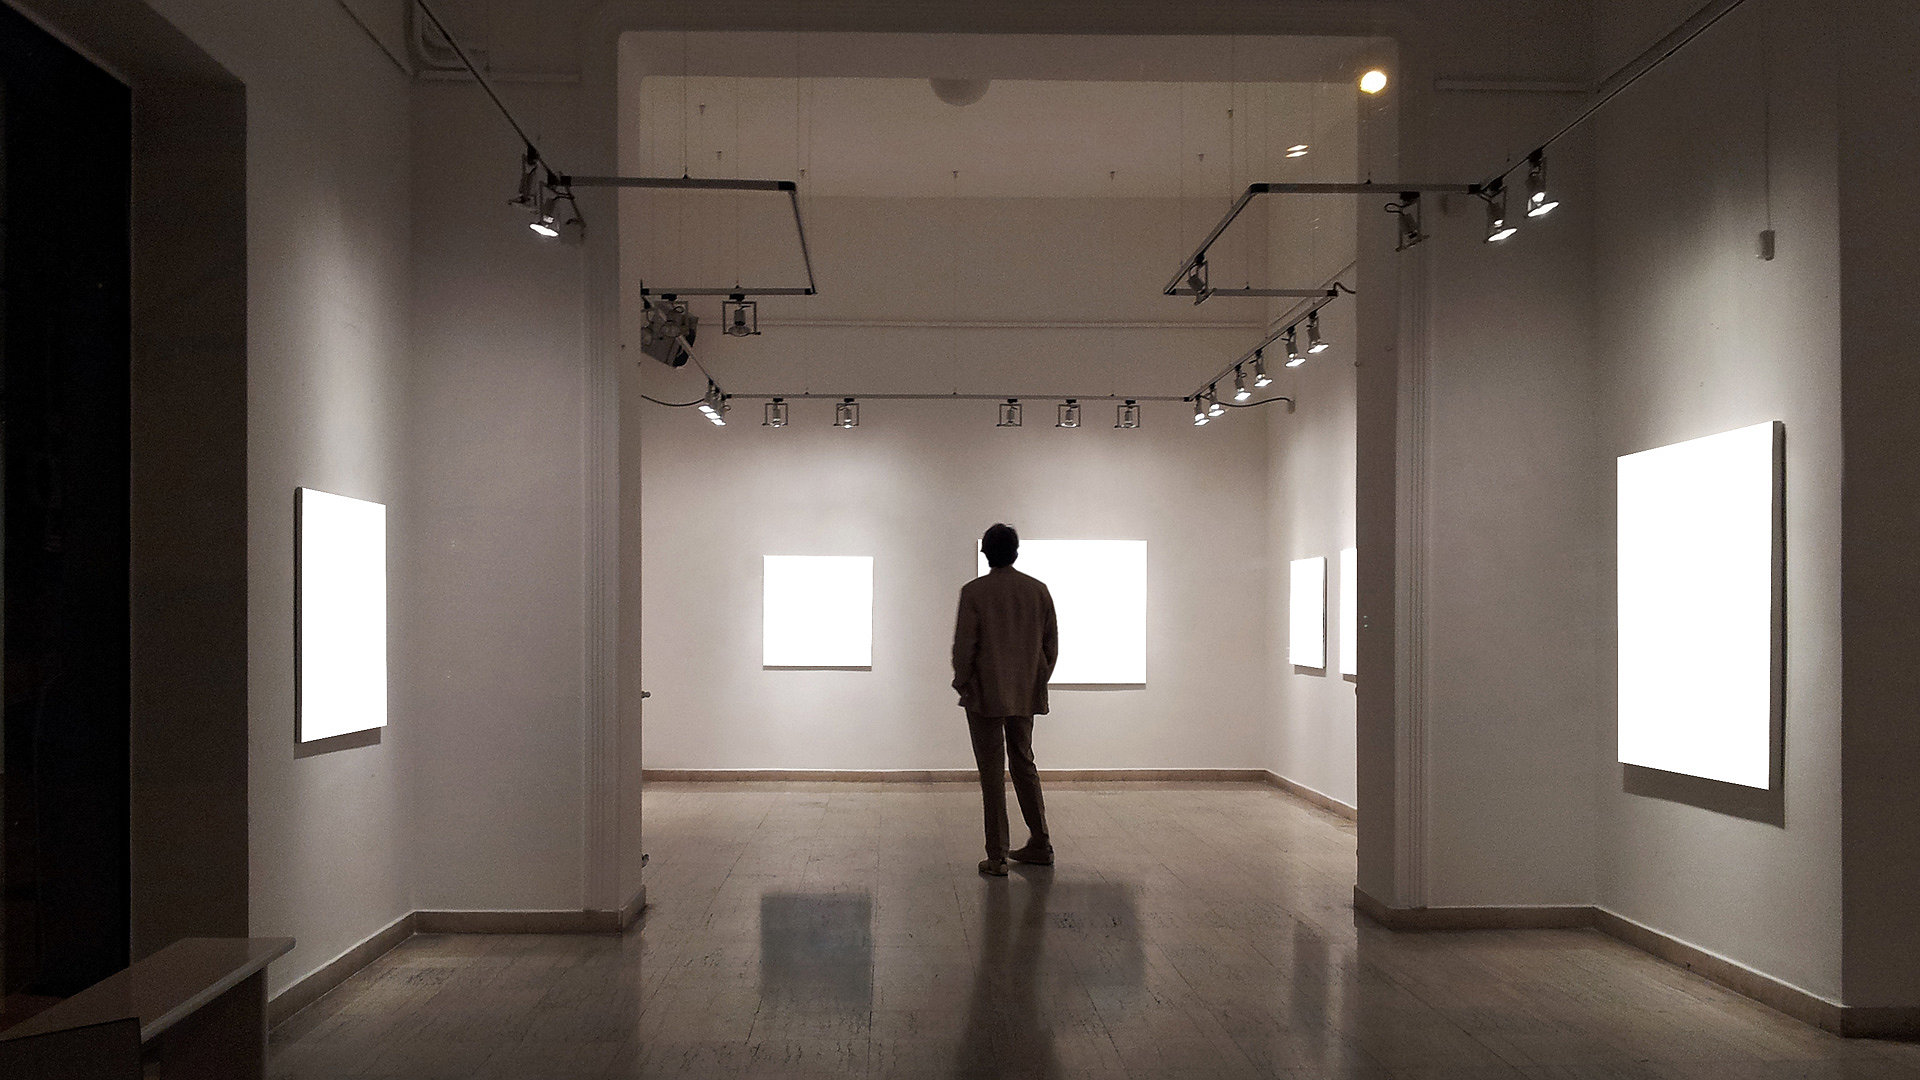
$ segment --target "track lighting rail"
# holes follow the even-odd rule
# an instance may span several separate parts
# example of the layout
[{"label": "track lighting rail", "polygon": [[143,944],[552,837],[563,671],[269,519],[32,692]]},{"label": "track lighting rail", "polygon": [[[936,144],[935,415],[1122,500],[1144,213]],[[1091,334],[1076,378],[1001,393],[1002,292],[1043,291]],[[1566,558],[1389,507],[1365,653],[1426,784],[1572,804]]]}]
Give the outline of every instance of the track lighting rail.
[{"label": "track lighting rail", "polygon": [[576,176],[560,175],[556,180],[562,187],[596,187],[715,192],[761,192],[784,193],[788,198],[807,280],[805,287],[745,287],[738,285],[719,287],[650,287],[642,289],[642,295],[679,296],[811,296],[817,294],[817,285],[810,257],[810,250],[799,204],[797,183],[790,180],[778,180],[670,177]]}]

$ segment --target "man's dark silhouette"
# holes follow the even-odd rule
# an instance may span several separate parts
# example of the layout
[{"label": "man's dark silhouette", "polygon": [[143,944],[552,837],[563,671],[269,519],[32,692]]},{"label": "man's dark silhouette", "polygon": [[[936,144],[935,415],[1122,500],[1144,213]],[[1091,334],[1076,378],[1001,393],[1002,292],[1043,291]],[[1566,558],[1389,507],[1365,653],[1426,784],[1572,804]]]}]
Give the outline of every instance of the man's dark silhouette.
[{"label": "man's dark silhouette", "polygon": [[[978,865],[982,873],[1004,877],[1007,859],[1042,865],[1052,864],[1053,855],[1032,748],[1033,716],[1048,713],[1047,686],[1058,655],[1057,623],[1052,599],[1045,584],[1012,568],[1018,553],[1018,535],[1010,525],[995,524],[985,532],[980,546],[991,570],[961,588],[953,647],[954,687],[967,714],[983,795],[987,858]],[[1010,768],[1020,808],[1031,835],[1026,847],[1010,852],[1004,774]]]}]

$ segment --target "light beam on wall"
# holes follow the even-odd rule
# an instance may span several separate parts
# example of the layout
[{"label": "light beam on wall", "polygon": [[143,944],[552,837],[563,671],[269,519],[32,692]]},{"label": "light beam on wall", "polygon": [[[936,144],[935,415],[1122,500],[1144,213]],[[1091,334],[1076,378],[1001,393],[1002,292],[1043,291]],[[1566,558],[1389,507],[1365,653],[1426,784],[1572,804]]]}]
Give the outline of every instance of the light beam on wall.
[{"label": "light beam on wall", "polygon": [[1326,557],[1314,557],[1290,562],[1289,618],[1289,662],[1298,667],[1324,669],[1326,665]]},{"label": "light beam on wall", "polygon": [[[1060,657],[1050,683],[1057,685],[1144,685],[1147,679],[1146,634],[1146,541],[1138,540],[1022,539],[1014,568],[1046,583],[1054,600],[1059,627]],[[984,556],[976,552],[976,572],[984,575],[988,570]]]},{"label": "light beam on wall", "polygon": [[387,640],[385,505],[307,488],[297,489],[298,569],[298,681],[297,740],[307,742],[382,727],[387,723]]},{"label": "light beam on wall", "polygon": [[771,668],[870,668],[872,664],[873,556],[785,556],[763,556],[763,666]]}]

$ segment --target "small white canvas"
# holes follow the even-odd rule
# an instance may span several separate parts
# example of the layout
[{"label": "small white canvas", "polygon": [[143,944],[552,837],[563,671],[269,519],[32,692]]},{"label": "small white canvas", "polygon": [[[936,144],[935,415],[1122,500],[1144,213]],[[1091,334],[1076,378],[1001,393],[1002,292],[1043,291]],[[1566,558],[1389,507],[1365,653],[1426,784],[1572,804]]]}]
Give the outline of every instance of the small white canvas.
[{"label": "small white canvas", "polygon": [[1351,547],[1340,550],[1339,556],[1339,672],[1346,676],[1357,676],[1357,549]]},{"label": "small white canvas", "polygon": [[387,720],[385,505],[306,488],[297,489],[298,554],[298,678],[297,741],[307,742],[386,726]]},{"label": "small white canvas", "polygon": [[1326,557],[1313,557],[1291,561],[1290,568],[1289,638],[1289,660],[1294,666],[1324,670],[1326,664]]},{"label": "small white canvas", "polygon": [[[1146,638],[1146,541],[1138,540],[1022,539],[1014,568],[1046,583],[1054,601],[1060,637],[1060,654],[1050,685],[1145,685],[1147,677]],[[976,553],[976,570],[983,575],[988,571],[984,556]]]},{"label": "small white canvas", "polygon": [[768,555],[763,557],[763,666],[771,668],[870,668],[872,664],[873,617],[873,556],[788,556]]},{"label": "small white canvas", "polygon": [[1761,789],[1771,787],[1774,718],[1780,657],[1776,573],[1783,542],[1778,502],[1782,489],[1782,425],[1773,421],[1618,458],[1618,760],[1625,763]]}]

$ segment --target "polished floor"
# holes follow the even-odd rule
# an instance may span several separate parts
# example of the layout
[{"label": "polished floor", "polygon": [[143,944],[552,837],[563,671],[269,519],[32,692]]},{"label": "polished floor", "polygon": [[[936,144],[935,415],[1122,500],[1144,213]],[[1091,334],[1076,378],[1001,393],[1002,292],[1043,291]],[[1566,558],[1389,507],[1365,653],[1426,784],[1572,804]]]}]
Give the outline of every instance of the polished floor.
[{"label": "polished floor", "polygon": [[1055,784],[1047,792],[1058,866],[1016,869],[1006,880],[979,877],[978,792],[963,785],[656,785],[645,797],[650,909],[625,937],[416,936],[272,1033],[273,1076],[292,1077],[1215,1077],[1651,1080],[1920,1077],[1920,1045],[1836,1039],[1589,930],[1395,935],[1354,917],[1352,826],[1253,785]]}]

